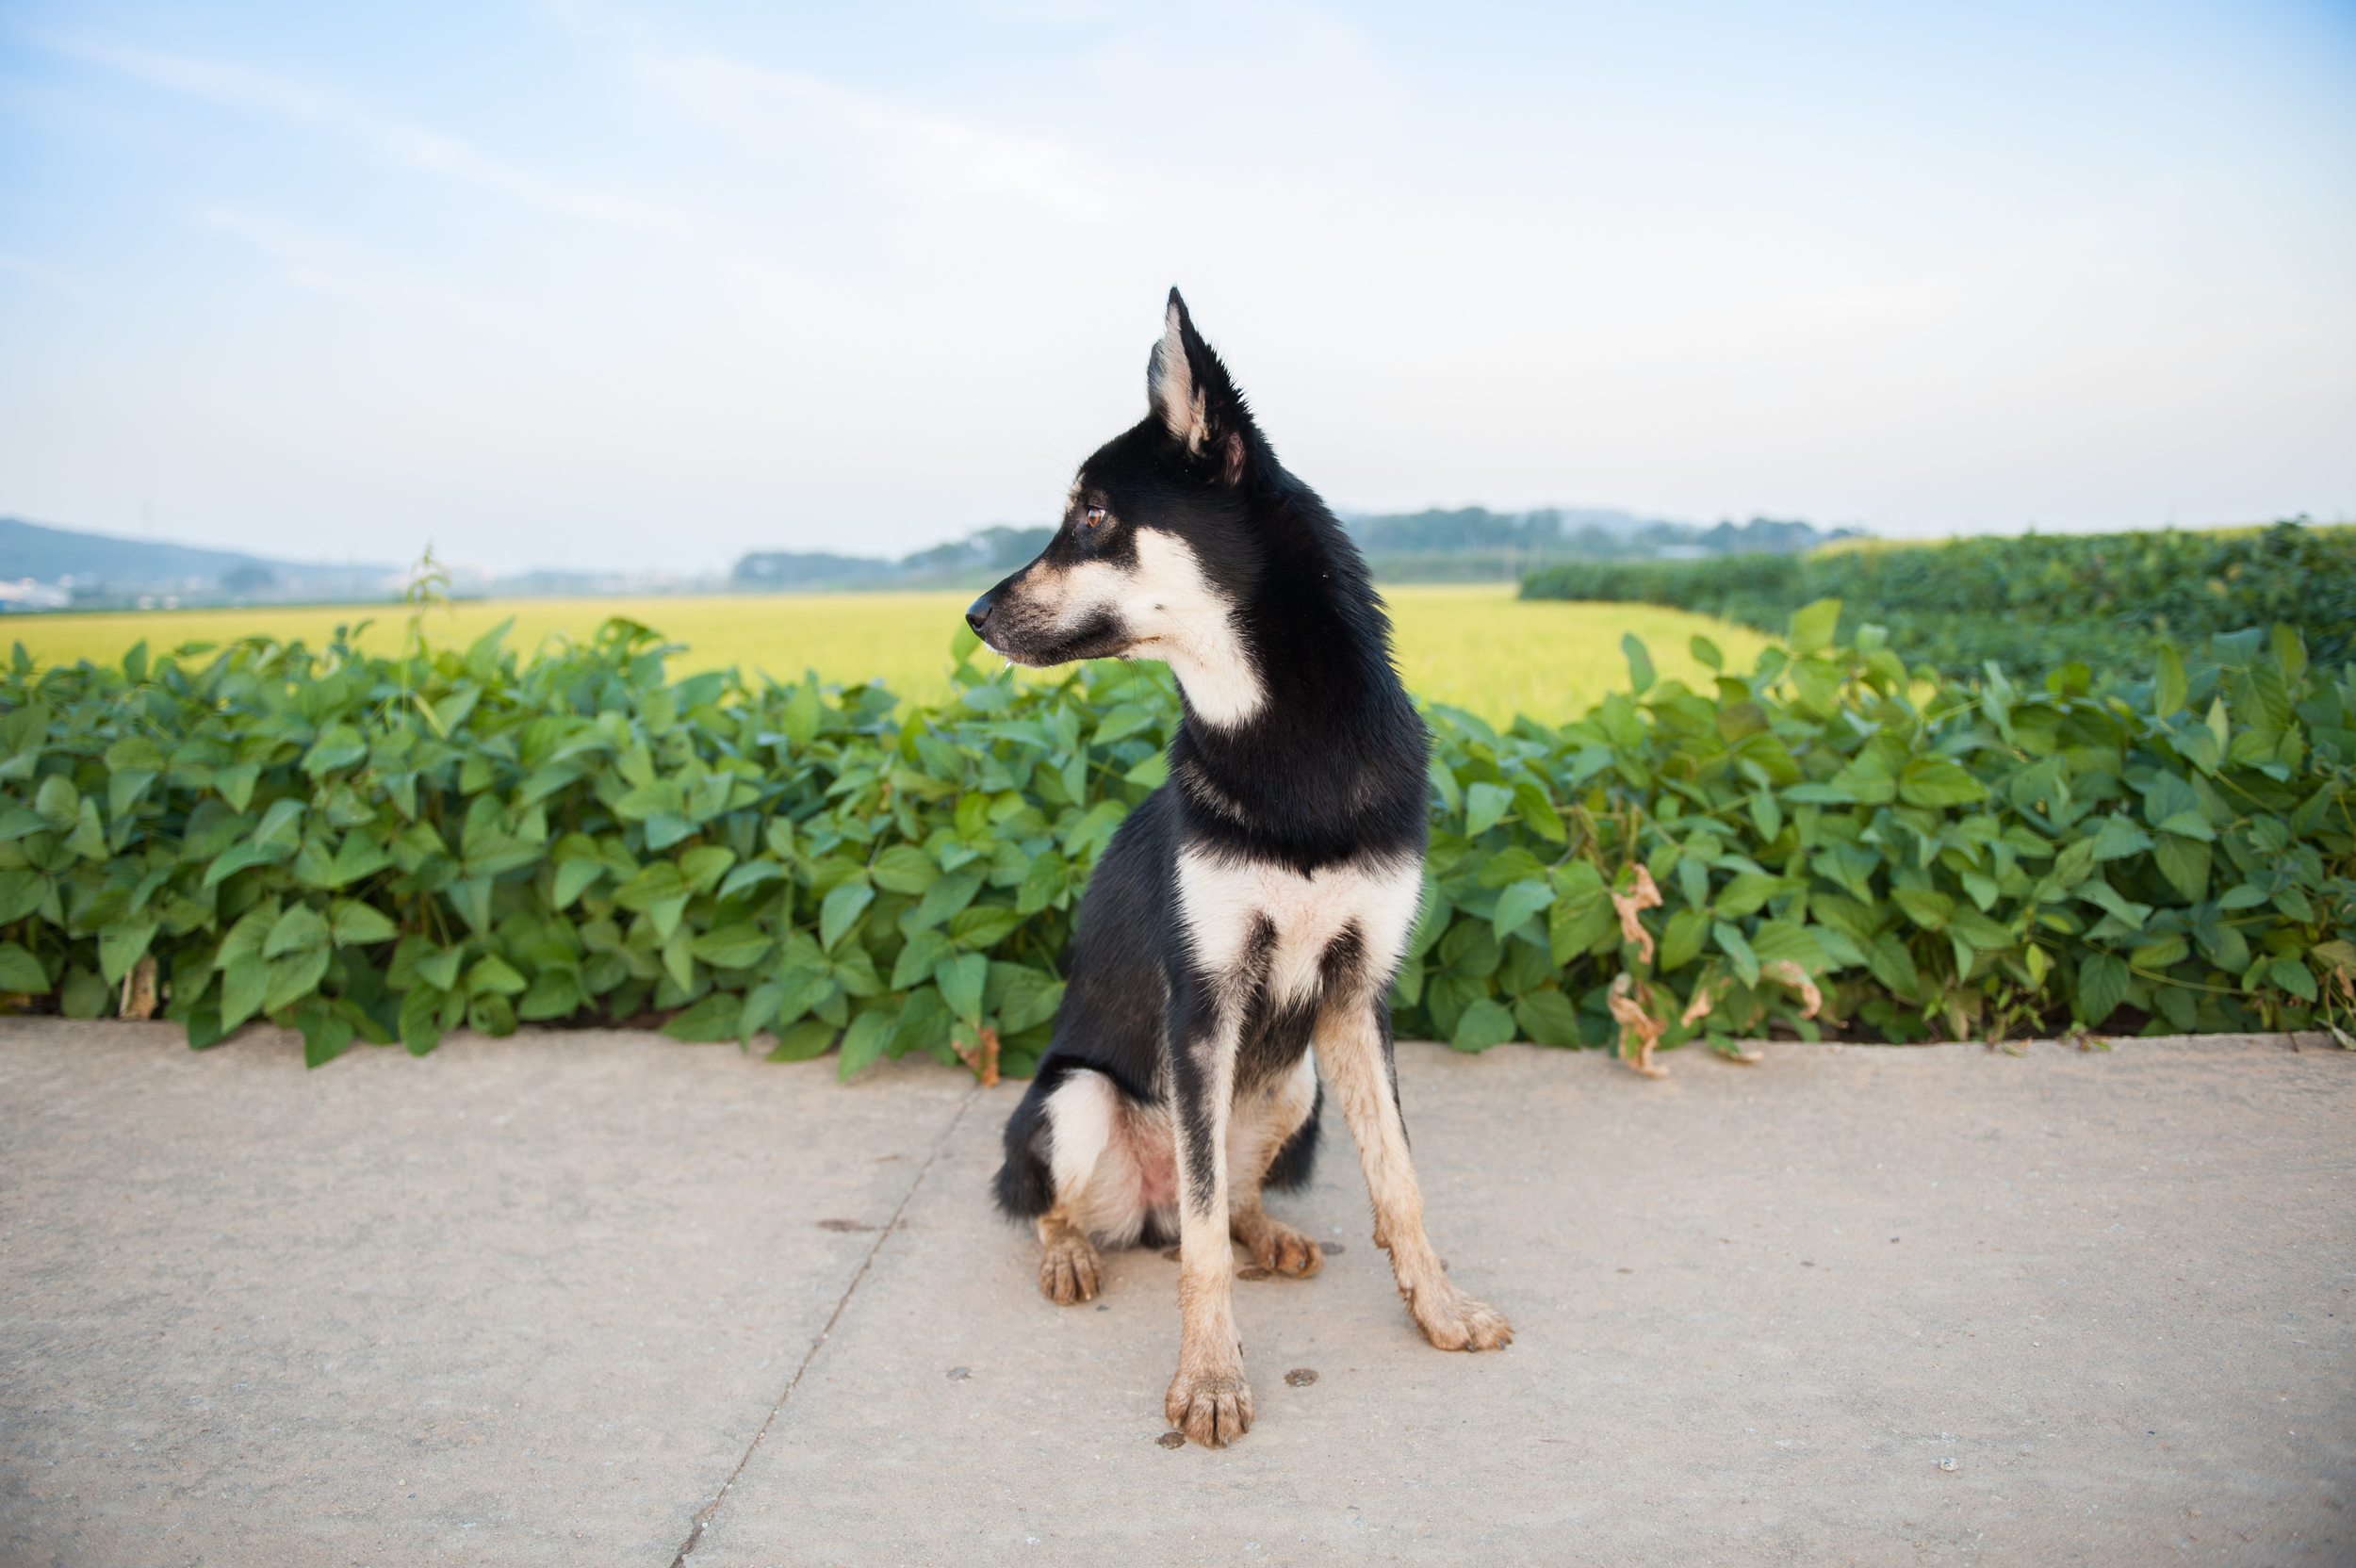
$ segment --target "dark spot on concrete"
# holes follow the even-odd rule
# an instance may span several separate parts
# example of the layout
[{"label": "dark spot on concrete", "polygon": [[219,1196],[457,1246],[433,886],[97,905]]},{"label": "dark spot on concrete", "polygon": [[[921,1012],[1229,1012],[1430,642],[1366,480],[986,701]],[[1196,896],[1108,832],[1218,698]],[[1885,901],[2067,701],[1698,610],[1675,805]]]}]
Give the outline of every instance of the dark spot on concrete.
[{"label": "dark spot on concrete", "polygon": [[1162,1433],[1156,1441],[1158,1446],[1166,1449],[1177,1449],[1185,1446],[1186,1442],[1185,1434],[1177,1429]]},{"label": "dark spot on concrete", "polygon": [[839,1218],[829,1218],[816,1222],[818,1228],[839,1233],[871,1232],[878,1228],[875,1225],[852,1219]]},{"label": "dark spot on concrete", "polygon": [[1238,1280],[1250,1282],[1262,1281],[1271,1278],[1271,1271],[1256,1265],[1248,1265],[1238,1269],[1235,1276]]},{"label": "dark spot on concrete", "polygon": [[971,1369],[964,1366],[958,1366],[951,1369],[946,1374],[948,1380],[965,1380],[972,1377]]},{"label": "dark spot on concrete", "polygon": [[1344,1254],[1347,1250],[1347,1247],[1339,1242],[1319,1244],[1322,1253],[1327,1256],[1336,1256]]},{"label": "dark spot on concrete", "polygon": [[1630,1274],[1633,1272],[1632,1268],[1626,1266],[1619,1266],[1616,1271],[1623,1274]]},{"label": "dark spot on concrete", "polygon": [[1287,1385],[1295,1387],[1304,1387],[1315,1383],[1318,1378],[1318,1373],[1314,1368],[1301,1367],[1289,1370],[1284,1375],[1284,1380]]}]

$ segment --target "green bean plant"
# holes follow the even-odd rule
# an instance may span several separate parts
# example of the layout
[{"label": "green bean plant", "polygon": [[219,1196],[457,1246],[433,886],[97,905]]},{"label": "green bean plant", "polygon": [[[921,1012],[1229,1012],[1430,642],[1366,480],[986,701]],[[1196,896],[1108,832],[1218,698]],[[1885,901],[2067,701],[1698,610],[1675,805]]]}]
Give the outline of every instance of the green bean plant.
[{"label": "green bean plant", "polygon": [[[1030,1072],[1052,1029],[1078,895],[1121,820],[1163,778],[1176,693],[1159,666],[1092,662],[1044,679],[977,670],[970,632],[952,643],[955,697],[912,708],[876,686],[709,673],[670,681],[657,631],[617,619],[584,645],[559,640],[524,658],[496,630],[461,651],[411,633],[396,656],[364,653],[343,629],[319,649],[259,639],[38,670],[20,646],[0,681],[0,993],[15,1008],[172,1018],[200,1049],[257,1018],[300,1031],[314,1067],[364,1041],[429,1053],[449,1030],[636,1023],[798,1060],[836,1050],[841,1074],[916,1051],[989,1074]],[[1559,727],[1525,717],[1501,732],[1469,713],[1435,706],[1426,907],[1392,999],[1399,1030],[1475,1051],[1509,1039],[1612,1048],[1649,1070],[1656,1052],[1699,1038],[1735,1055],[1773,1030],[1899,1040],[2095,1029],[2348,1028],[2356,964],[2349,763],[2356,760],[2356,670],[2315,671],[2290,627],[2214,637],[2196,653],[2167,646],[2136,680],[2067,665],[2027,690],[1992,663],[1970,682],[1905,664],[1874,627],[1837,642],[1837,602],[1794,615],[1788,644],[1702,692],[1654,678],[1646,649],[1628,640],[1631,690]]]}]

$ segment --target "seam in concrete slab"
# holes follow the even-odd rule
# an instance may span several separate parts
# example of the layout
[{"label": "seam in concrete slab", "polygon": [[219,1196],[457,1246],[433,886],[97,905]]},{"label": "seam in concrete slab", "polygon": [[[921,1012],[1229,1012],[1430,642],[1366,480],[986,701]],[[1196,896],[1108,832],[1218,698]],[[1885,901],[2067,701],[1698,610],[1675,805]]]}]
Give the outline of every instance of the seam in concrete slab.
[{"label": "seam in concrete slab", "polygon": [[694,1515],[689,1534],[676,1555],[670,1568],[685,1568],[716,1512],[749,1463],[866,1277],[881,1248],[896,1229],[940,1153],[944,1150],[979,1090],[977,1086],[962,1098],[887,1223],[883,1228],[797,1368],[731,1472],[710,1502]]}]

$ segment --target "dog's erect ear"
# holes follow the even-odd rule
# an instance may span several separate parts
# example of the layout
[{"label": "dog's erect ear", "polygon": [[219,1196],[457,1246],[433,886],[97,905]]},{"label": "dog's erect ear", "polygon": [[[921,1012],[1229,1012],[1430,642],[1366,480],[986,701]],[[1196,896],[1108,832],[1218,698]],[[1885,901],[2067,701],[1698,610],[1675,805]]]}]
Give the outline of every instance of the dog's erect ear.
[{"label": "dog's erect ear", "polygon": [[1223,480],[1231,484],[1240,480],[1245,455],[1243,431],[1250,418],[1221,363],[1195,329],[1180,292],[1174,286],[1168,299],[1163,336],[1155,344],[1149,362],[1148,387],[1151,408],[1173,437],[1194,456],[1217,452]]}]

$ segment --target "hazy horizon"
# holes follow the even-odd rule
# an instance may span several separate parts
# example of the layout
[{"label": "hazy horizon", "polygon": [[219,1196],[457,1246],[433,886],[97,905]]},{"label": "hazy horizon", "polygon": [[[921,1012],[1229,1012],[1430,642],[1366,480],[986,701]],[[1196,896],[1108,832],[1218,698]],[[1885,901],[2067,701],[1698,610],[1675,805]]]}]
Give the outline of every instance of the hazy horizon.
[{"label": "hazy horizon", "polygon": [[1055,3],[780,10],[732,4],[418,6],[364,13],[277,6],[32,1],[0,16],[0,516],[303,562],[442,556],[492,569],[719,571],[751,549],[899,556],[993,523],[1048,520],[1078,459],[1141,413],[1143,363],[1172,282],[1235,370],[1284,459],[1341,511],[1606,507],[1704,525],[1764,514],[1901,537],[2347,519],[2356,506],[2356,15],[2342,6],[1672,8],[1306,7],[1273,11]]}]

